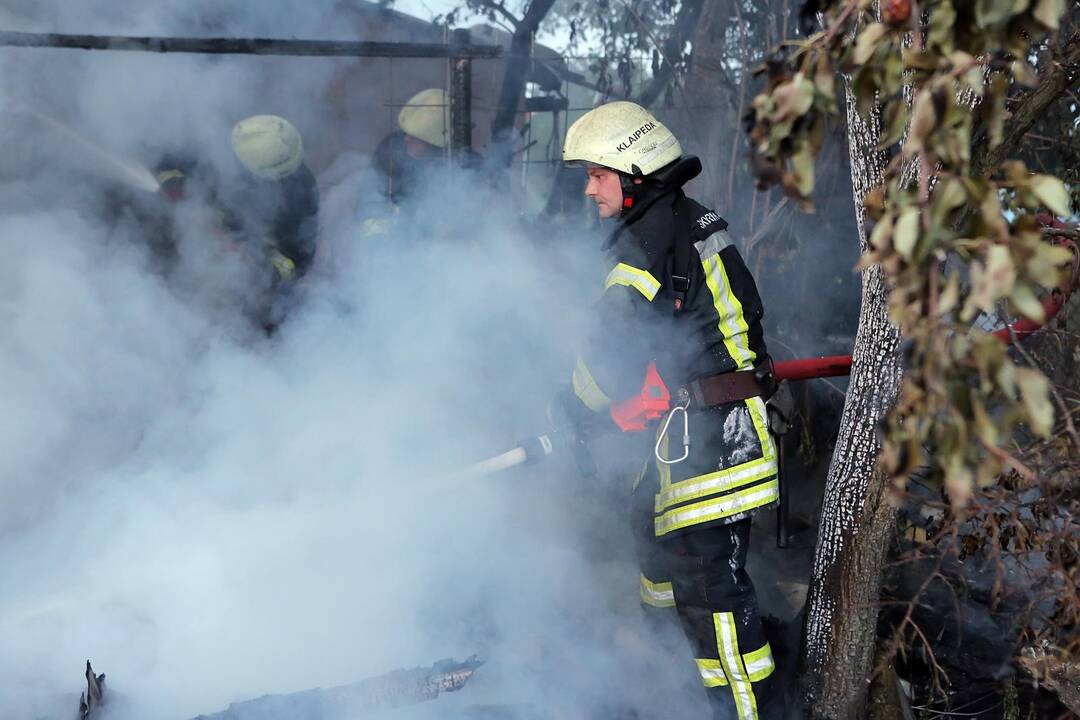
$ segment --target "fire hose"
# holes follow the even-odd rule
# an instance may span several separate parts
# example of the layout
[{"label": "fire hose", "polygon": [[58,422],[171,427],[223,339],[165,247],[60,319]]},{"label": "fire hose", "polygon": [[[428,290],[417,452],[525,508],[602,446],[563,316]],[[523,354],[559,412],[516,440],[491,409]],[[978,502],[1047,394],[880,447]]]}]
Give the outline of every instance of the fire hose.
[{"label": "fire hose", "polygon": [[[570,445],[583,475],[595,474],[595,466],[587,451],[586,440],[563,431],[539,435],[523,441],[513,449],[467,467],[451,476],[454,480],[488,475],[522,465],[533,464],[555,453],[558,448]],[[1008,346],[1026,338],[1053,320],[1070,299],[1072,291],[1080,284],[1080,250],[1069,240],[1057,235],[1057,243],[1073,250],[1074,260],[1070,277],[1041,302],[1044,317],[1042,321],[1022,318],[990,333]],[[849,375],[852,367],[853,355],[835,355],[777,361],[772,365],[772,376],[778,386],[788,382]],[[684,419],[684,457],[673,461],[661,457],[659,439],[654,450],[658,461],[671,464],[685,458],[688,451],[688,434],[685,405],[668,409],[665,389],[664,405],[667,418],[661,437],[665,434],[675,412],[682,410]],[[788,543],[787,493],[781,487],[777,527],[777,547],[785,548]],[[788,418],[781,413],[770,413],[770,424],[775,434],[780,435],[786,432]],[[1063,229],[1064,225],[1055,219],[1040,217],[1040,222],[1045,226],[1050,237],[1055,237],[1050,228]],[[783,472],[782,443],[778,443],[778,476]],[[650,414],[648,419],[655,419],[656,415]]]}]

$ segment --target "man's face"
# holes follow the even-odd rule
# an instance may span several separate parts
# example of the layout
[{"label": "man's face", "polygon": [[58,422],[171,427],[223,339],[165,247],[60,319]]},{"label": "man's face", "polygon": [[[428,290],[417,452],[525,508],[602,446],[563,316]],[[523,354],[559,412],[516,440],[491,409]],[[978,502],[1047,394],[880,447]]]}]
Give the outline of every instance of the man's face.
[{"label": "man's face", "polygon": [[618,173],[609,169],[596,167],[591,167],[587,169],[588,181],[585,191],[585,195],[596,203],[600,219],[604,219],[617,216],[622,211],[623,194]]},{"label": "man's face", "polygon": [[404,139],[406,152],[409,156],[415,159],[425,159],[433,156],[439,152],[439,148],[412,136],[406,134]]}]

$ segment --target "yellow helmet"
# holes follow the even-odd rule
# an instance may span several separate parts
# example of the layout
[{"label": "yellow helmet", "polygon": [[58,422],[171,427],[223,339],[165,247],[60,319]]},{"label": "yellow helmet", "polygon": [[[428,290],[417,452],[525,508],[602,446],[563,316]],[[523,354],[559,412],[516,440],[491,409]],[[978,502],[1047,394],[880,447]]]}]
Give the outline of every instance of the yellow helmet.
[{"label": "yellow helmet", "polygon": [[676,137],[644,107],[628,101],[618,101],[601,105],[588,112],[571,125],[566,134],[563,149],[563,160],[568,164],[593,164],[633,176],[647,176],[679,159],[684,153]]},{"label": "yellow helmet", "polygon": [[298,169],[303,159],[303,145],[301,136],[295,127],[286,119],[275,115],[255,115],[240,121],[232,128],[231,141],[235,155],[248,170],[258,177],[271,180],[279,180],[290,175]]},{"label": "yellow helmet", "polygon": [[411,98],[400,111],[398,117],[398,125],[403,132],[438,148],[445,148],[448,143],[449,113],[449,101],[445,91],[437,88],[422,90]]}]

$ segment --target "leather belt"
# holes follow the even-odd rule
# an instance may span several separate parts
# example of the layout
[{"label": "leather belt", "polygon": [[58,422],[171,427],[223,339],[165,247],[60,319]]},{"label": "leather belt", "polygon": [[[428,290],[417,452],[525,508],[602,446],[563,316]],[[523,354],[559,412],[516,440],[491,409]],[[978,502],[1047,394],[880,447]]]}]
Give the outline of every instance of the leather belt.
[{"label": "leather belt", "polygon": [[753,370],[730,372],[698,379],[691,382],[679,389],[678,398],[683,401],[690,400],[690,406],[700,409],[742,401],[759,395],[767,400],[775,391],[776,383],[772,370],[772,361],[766,361]]}]

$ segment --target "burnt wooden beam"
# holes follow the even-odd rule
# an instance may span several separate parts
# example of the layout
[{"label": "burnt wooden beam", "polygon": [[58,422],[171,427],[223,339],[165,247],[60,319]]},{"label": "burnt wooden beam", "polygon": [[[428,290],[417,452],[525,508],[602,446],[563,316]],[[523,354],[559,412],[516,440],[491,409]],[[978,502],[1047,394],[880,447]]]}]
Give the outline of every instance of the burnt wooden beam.
[{"label": "burnt wooden beam", "polygon": [[[451,58],[451,75],[449,101],[449,116],[451,127],[451,147],[454,152],[467,153],[472,149],[472,116],[471,112],[472,86],[472,59],[465,54]],[[453,34],[453,45],[457,47],[469,47],[470,33],[468,29],[454,29]]]},{"label": "burnt wooden beam", "polygon": [[51,33],[35,33],[0,31],[0,47],[55,48],[69,49],[224,55],[255,55],[331,57],[418,58],[496,58],[502,53],[502,47],[486,45],[392,42],[308,40],[268,38],[208,38],[86,35]]}]

